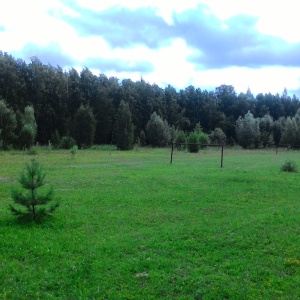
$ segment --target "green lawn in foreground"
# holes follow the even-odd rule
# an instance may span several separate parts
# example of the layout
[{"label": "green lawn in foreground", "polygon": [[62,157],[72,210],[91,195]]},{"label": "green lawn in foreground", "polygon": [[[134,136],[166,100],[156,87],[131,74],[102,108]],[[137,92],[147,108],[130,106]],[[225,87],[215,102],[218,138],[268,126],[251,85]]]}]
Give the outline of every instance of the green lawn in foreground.
[{"label": "green lawn in foreground", "polygon": [[[78,151],[73,159],[69,151],[39,151],[38,155],[32,156],[16,152],[0,153],[0,299],[300,299],[300,188],[299,183],[300,173],[283,173],[279,169],[286,159],[292,159],[300,166],[300,152],[280,150],[277,155],[274,150],[253,151],[225,149],[224,168],[220,169],[220,149],[204,150],[197,154],[175,151],[172,165],[170,165],[170,149],[142,149],[128,152],[90,150]],[[51,184],[61,200],[61,206],[52,217],[42,224],[19,224],[8,210],[11,186],[17,185],[16,180],[25,163],[34,157],[39,161],[47,172],[46,181]]]}]

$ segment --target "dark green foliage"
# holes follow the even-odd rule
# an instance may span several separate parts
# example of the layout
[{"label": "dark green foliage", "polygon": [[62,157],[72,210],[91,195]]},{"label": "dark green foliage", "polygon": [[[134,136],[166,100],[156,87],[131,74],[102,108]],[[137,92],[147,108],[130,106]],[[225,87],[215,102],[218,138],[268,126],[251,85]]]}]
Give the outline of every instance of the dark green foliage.
[{"label": "dark green foliage", "polygon": [[209,137],[212,144],[218,144],[225,145],[226,143],[226,136],[222,129],[220,128],[216,128],[215,130],[210,133]]},{"label": "dark green foliage", "polygon": [[134,128],[132,122],[131,113],[129,108],[129,104],[124,102],[125,101],[121,101],[118,111],[116,121],[115,137],[116,141],[116,146],[121,150],[129,150],[133,148],[134,130]]},{"label": "dark green foliage", "polygon": [[[53,135],[59,132],[61,136],[71,135],[76,138],[80,147],[88,147],[91,143],[104,144],[110,144],[116,141],[116,137],[114,133],[117,111],[122,100],[129,105],[136,138],[143,144],[143,138],[138,136],[142,131],[146,132],[149,144],[156,146],[165,146],[175,139],[175,129],[191,132],[200,121],[204,133],[212,132],[216,128],[221,128],[225,134],[229,144],[234,144],[237,140],[242,147],[249,148],[289,142],[292,148],[300,145],[299,132],[292,134],[294,125],[287,121],[288,117],[295,120],[299,130],[299,123],[295,115],[300,106],[299,100],[296,96],[290,97],[285,89],[282,95],[258,94],[255,98],[249,89],[244,93],[237,94],[233,86],[223,84],[212,91],[203,90],[190,86],[177,92],[175,88],[169,85],[164,90],[155,84],[146,83],[143,79],[135,82],[129,79],[125,79],[121,82],[115,77],[108,78],[105,74],[96,75],[86,67],[79,73],[73,67],[67,72],[63,71],[61,67],[44,64],[36,57],[32,56],[29,64],[0,51],[0,98],[5,99],[10,112],[5,118],[0,121],[0,142],[3,149],[7,149],[13,145],[18,148],[30,147],[35,140],[44,146],[50,141],[56,148],[59,143],[57,138],[53,139]],[[155,111],[163,121],[165,129],[164,137],[158,136],[159,142],[152,135],[147,133],[147,123]],[[254,131],[250,127],[244,130],[236,130],[236,122],[240,123],[239,116],[244,120],[248,110],[259,125]],[[84,124],[75,117],[81,105],[85,107],[90,107],[96,120]],[[22,113],[28,104],[34,109],[37,127],[35,130],[33,122],[24,126]],[[273,127],[265,117],[266,113],[273,121]],[[13,119],[16,112],[18,121],[17,128]],[[12,127],[1,128],[8,125]]]},{"label": "dark green foliage", "polygon": [[90,146],[92,145],[94,139],[96,127],[96,121],[91,108],[88,106],[81,105],[77,112],[75,116],[74,135],[76,141],[80,148]]},{"label": "dark green foliage", "polygon": [[20,191],[14,188],[11,195],[12,199],[17,206],[10,205],[10,209],[13,214],[19,216],[27,216],[35,220],[40,219],[45,215],[53,213],[58,206],[57,202],[52,205],[48,204],[53,198],[53,189],[51,188],[47,193],[43,194],[38,193],[38,189],[44,185],[45,174],[42,170],[39,163],[35,159],[31,160],[31,164],[27,164],[25,170],[21,174],[19,179],[19,183],[20,183],[25,192]]},{"label": "dark green foliage", "polygon": [[272,133],[273,131],[273,140],[275,145],[279,145],[280,143],[282,131],[282,127],[281,124],[280,119],[276,121],[273,124]]},{"label": "dark green foliage", "polygon": [[282,144],[286,144],[293,148],[299,148],[300,144],[300,110],[298,110],[295,115],[294,117],[287,117],[282,123],[282,127],[281,142]]},{"label": "dark green foliage", "polygon": [[273,145],[274,144],[273,137],[273,118],[268,114],[266,114],[266,115],[259,119],[259,127],[261,135],[261,143],[263,147],[269,147]]},{"label": "dark green foliage", "polygon": [[76,146],[76,142],[72,137],[68,136],[63,136],[60,141],[59,146],[60,149],[69,149],[73,147],[75,144]]},{"label": "dark green foliage", "polygon": [[187,140],[188,146],[187,144],[188,151],[192,153],[196,153],[199,152],[200,147],[199,142],[200,144],[199,138],[199,134],[198,134],[195,132],[191,132],[188,136]]},{"label": "dark green foliage", "polygon": [[243,117],[240,116],[236,123],[236,133],[237,139],[240,145],[244,148],[257,148],[260,144],[260,135],[261,137],[259,126],[259,121],[256,117],[255,119],[253,115],[249,110],[248,113]]},{"label": "dark green foliage", "polygon": [[[184,132],[183,131],[179,131],[176,137],[175,142],[175,143],[182,144],[186,144],[186,136]],[[186,145],[178,145],[176,146],[178,150],[182,150],[186,148]]]},{"label": "dark green foliage", "polygon": [[59,147],[61,138],[60,137],[58,130],[55,130],[51,137],[51,142],[54,147],[57,148]]},{"label": "dark green foliage", "polygon": [[288,160],[286,161],[284,161],[286,162],[282,165],[281,170],[285,172],[297,172],[297,166],[295,162],[296,161]]},{"label": "dark green foliage", "polygon": [[28,155],[37,155],[38,153],[38,152],[37,148],[33,147],[32,147],[28,149],[27,152]]},{"label": "dark green foliage", "polygon": [[0,98],[0,148],[3,148],[4,150],[8,149],[9,145],[13,143],[15,139],[15,135],[14,131],[17,125],[16,116],[14,112],[9,108],[8,107],[5,101]]},{"label": "dark green foliage", "polygon": [[22,117],[22,127],[18,135],[18,139],[19,143],[22,148],[31,148],[34,144],[37,132],[37,125],[35,119],[34,112],[34,108],[31,106],[26,106],[24,111],[24,115]]},{"label": "dark green foliage", "polygon": [[140,144],[141,146],[145,146],[146,144],[146,135],[143,129],[140,133],[139,138]]},{"label": "dark green foliage", "polygon": [[171,139],[170,128],[167,122],[165,121],[159,116],[155,112],[151,115],[150,119],[147,124],[146,128],[146,132],[147,140],[149,144],[155,147],[161,147],[167,146],[170,142]]},{"label": "dark green foliage", "polygon": [[199,139],[200,147],[202,148],[206,147],[203,145],[206,145],[210,143],[210,141],[209,137],[206,133],[202,132],[199,135]]},{"label": "dark green foliage", "polygon": [[20,140],[22,140],[22,144],[24,148],[30,148],[33,146],[35,138],[36,132],[36,131],[33,126],[32,126],[28,124],[24,124],[24,125],[21,131],[20,136]]}]

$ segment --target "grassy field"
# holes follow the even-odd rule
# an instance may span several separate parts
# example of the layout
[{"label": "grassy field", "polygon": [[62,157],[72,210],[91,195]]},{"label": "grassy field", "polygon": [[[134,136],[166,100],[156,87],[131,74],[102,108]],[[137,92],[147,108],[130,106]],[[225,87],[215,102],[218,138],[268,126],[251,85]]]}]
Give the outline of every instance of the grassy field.
[{"label": "grassy field", "polygon": [[[78,151],[73,159],[69,151],[51,151],[41,150],[34,156],[14,152],[0,153],[0,299],[219,299],[300,299],[300,173],[286,173],[279,170],[287,159],[292,159],[300,166],[300,152],[280,150],[276,156],[275,150],[247,150],[226,149],[224,153],[224,168],[220,169],[220,149],[204,150],[197,154],[175,151],[172,164],[170,164],[170,149],[141,149],[127,152],[91,150]],[[17,179],[21,170],[33,158],[37,159],[47,173],[46,181],[53,186],[57,197],[61,198],[61,205],[54,215],[41,224],[24,224],[17,222],[8,209],[11,187],[17,185]]]}]

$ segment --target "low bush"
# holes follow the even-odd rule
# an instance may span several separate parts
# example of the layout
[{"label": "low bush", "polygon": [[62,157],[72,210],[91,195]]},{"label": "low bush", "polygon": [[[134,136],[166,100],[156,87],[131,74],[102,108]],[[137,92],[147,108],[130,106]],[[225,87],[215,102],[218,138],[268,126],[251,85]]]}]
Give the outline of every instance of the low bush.
[{"label": "low bush", "polygon": [[72,137],[68,136],[63,136],[61,139],[61,140],[59,144],[59,148],[62,149],[70,149],[77,144],[76,143],[76,142]]},{"label": "low bush", "polygon": [[210,141],[209,137],[206,133],[202,132],[199,135],[199,143],[201,144],[200,146],[202,150],[205,146],[203,145],[206,145],[210,143]]},{"label": "low bush", "polygon": [[281,170],[285,172],[297,172],[297,166],[295,162],[291,160],[288,160],[282,165]]},{"label": "low bush", "polygon": [[178,150],[184,150],[186,147],[187,146],[183,144],[186,144],[186,136],[184,132],[183,131],[179,131],[176,137],[175,142],[175,143],[179,143],[176,146]]},{"label": "low bush", "polygon": [[188,143],[187,147],[189,152],[194,153],[200,152],[199,151],[200,147],[199,142],[199,134],[193,132],[191,133],[190,133],[187,139],[187,143]]}]

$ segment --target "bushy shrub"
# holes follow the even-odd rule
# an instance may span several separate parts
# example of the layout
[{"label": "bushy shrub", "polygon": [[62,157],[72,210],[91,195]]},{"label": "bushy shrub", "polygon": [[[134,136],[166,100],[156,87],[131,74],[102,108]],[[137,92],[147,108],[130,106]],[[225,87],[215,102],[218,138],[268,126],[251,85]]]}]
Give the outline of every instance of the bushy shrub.
[{"label": "bushy shrub", "polygon": [[76,146],[76,143],[74,139],[72,137],[68,136],[63,136],[61,139],[60,143],[59,144],[59,148],[62,149],[71,149],[75,144]]},{"label": "bushy shrub", "polygon": [[187,140],[188,146],[187,144],[188,151],[192,153],[196,153],[199,152],[200,147],[199,142],[199,134],[198,134],[195,132],[191,132],[188,137]]},{"label": "bushy shrub", "polygon": [[27,154],[30,155],[37,155],[38,153],[38,149],[35,147],[31,147],[31,148],[27,150]]},{"label": "bushy shrub", "polygon": [[186,136],[184,132],[183,131],[179,131],[175,139],[175,143],[178,143],[178,145],[176,145],[176,146],[178,150],[182,150],[186,148],[186,145],[179,145],[182,144],[186,144]]},{"label": "bushy shrub", "polygon": [[199,142],[201,145],[200,144],[201,149],[203,149],[205,144],[209,144],[210,142],[209,136],[206,133],[202,132],[199,135],[198,133],[199,138]]},{"label": "bushy shrub", "polygon": [[284,161],[286,162],[282,165],[281,170],[285,172],[297,172],[297,166],[295,162],[291,160],[286,160],[288,161]]},{"label": "bushy shrub", "polygon": [[78,150],[78,146],[76,145],[74,145],[70,150],[70,152],[72,156],[72,158],[74,158]]},{"label": "bushy shrub", "polygon": [[215,128],[215,130],[210,133],[209,137],[212,144],[220,144],[225,145],[226,141],[226,135],[221,128]]}]

